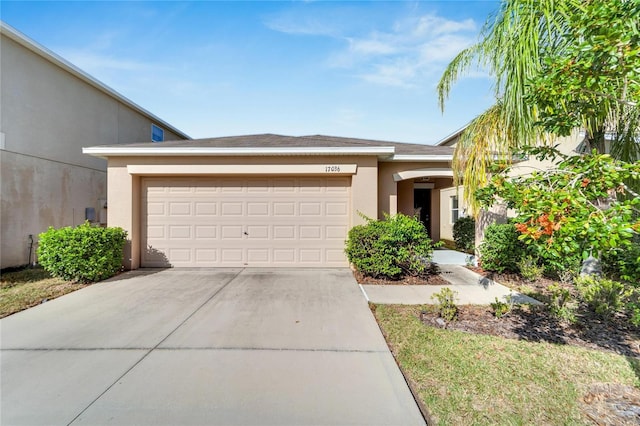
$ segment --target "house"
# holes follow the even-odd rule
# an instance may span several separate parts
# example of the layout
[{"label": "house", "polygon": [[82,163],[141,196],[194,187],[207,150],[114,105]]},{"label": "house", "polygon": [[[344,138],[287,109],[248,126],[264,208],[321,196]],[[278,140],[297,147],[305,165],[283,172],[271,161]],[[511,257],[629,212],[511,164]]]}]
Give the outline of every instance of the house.
[{"label": "house", "polygon": [[274,267],[348,266],[343,247],[350,228],[371,218],[381,218],[387,213],[419,214],[435,241],[440,239],[441,191],[452,186],[451,166],[453,147],[422,145],[316,135],[298,137],[262,134],[186,141],[168,141],[161,144],[143,143],[86,147],[83,153],[108,160],[108,226],[120,226],[128,232],[129,241],[125,250],[125,268],[176,266],[181,267],[243,266]]},{"label": "house", "polygon": [[114,145],[139,141],[189,139],[187,135],[147,111],[57,55],[0,21],[0,112],[0,193],[1,197],[0,240],[0,269],[33,262],[37,235],[51,226],[57,227],[82,224],[86,219],[98,223],[105,223],[107,173],[105,160],[82,154],[81,146],[109,144]]},{"label": "house", "polygon": [[[440,191],[440,235],[440,239],[453,240],[453,226],[458,217],[470,215],[464,200],[464,186],[451,186]],[[567,155],[585,152],[585,133],[576,130],[570,136],[557,138],[553,143],[560,152]],[[512,176],[521,176],[537,171],[546,170],[553,166],[553,162],[549,159],[542,161],[532,157],[514,162],[510,174]],[[461,134],[466,129],[466,125],[437,143],[436,146],[454,148],[459,140]],[[491,223],[496,219],[503,220],[510,214],[500,206],[495,206],[494,214],[489,213],[489,216],[484,218],[484,222]],[[476,238],[482,235],[481,230],[477,229]]]}]

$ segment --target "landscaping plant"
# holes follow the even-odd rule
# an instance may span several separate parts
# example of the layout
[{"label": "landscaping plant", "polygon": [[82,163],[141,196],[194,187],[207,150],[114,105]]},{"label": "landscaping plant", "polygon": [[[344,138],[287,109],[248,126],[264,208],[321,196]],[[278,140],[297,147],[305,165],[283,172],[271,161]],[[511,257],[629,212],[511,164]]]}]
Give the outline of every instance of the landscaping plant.
[{"label": "landscaping plant", "polygon": [[441,291],[432,295],[431,298],[432,300],[436,300],[436,308],[438,312],[440,317],[447,323],[454,321],[457,317],[458,309],[456,305],[457,292],[452,290],[448,287],[444,287]]},{"label": "landscaping plant", "polygon": [[511,305],[507,303],[503,302],[498,299],[498,297],[495,297],[495,301],[491,303],[490,304],[493,313],[496,318],[501,318],[505,315],[510,312],[511,308]]},{"label": "landscaping plant", "polygon": [[493,224],[488,226],[485,230],[485,238],[479,249],[482,268],[486,270],[500,273],[507,272],[518,272],[518,264],[525,254],[525,246],[518,240],[518,232],[513,224]]},{"label": "landscaping plant", "polygon": [[473,254],[475,249],[475,218],[465,216],[457,219],[453,226],[453,236],[456,248],[470,254]]},{"label": "landscaping plant", "polygon": [[397,279],[405,275],[414,276],[421,276],[429,274],[431,270],[430,260],[433,253],[433,248],[438,245],[432,242],[423,223],[415,218],[400,214],[393,216],[386,215],[384,220],[375,220],[367,218],[367,224],[354,226],[349,232],[345,250],[349,261],[358,271],[367,276]]},{"label": "landscaping plant", "polygon": [[544,270],[544,266],[539,265],[538,259],[537,259],[530,255],[527,255],[518,261],[517,264],[520,274],[523,278],[531,282],[535,281],[542,277]]},{"label": "landscaping plant", "polygon": [[581,297],[588,307],[605,320],[610,319],[618,313],[624,311],[634,292],[632,289],[619,282],[605,278],[596,276],[580,276],[575,279],[576,286]]},{"label": "landscaping plant", "polygon": [[121,270],[123,258],[123,250],[126,240],[126,232],[121,228],[110,228],[94,227],[87,222],[76,227],[66,227],[58,229],[51,227],[39,236],[39,244],[37,252],[40,265],[53,276],[68,280],[79,282],[93,282],[103,280],[112,276]]},{"label": "landscaping plant", "polygon": [[[586,260],[590,255],[600,259],[618,249],[626,250],[631,247],[640,230],[640,221],[638,214],[640,207],[640,195],[632,188],[640,186],[640,162],[629,163],[615,160],[609,155],[596,153],[568,156],[560,153],[552,147],[531,148],[526,151],[543,160],[549,157],[556,162],[554,167],[524,176],[508,177],[509,167],[498,167],[494,169],[490,184],[486,187],[477,191],[476,195],[485,207],[491,206],[497,199],[506,202],[508,208],[516,209],[515,226],[519,235],[518,239],[524,243],[547,264],[559,271],[579,269],[579,260]],[[629,260],[636,263],[640,262],[639,258]]]},{"label": "landscaping plant", "polygon": [[548,287],[550,294],[547,305],[551,314],[558,319],[571,323],[575,323],[577,319],[575,314],[577,308],[569,290],[556,284],[553,284]]}]

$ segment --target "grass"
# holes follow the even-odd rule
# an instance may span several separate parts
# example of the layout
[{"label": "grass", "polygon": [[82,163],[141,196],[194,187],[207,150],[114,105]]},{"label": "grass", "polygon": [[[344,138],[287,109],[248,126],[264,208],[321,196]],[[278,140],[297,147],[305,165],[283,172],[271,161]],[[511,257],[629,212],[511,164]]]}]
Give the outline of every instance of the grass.
[{"label": "grass", "polygon": [[594,424],[581,414],[580,402],[590,386],[596,383],[615,383],[639,387],[640,381],[634,372],[636,364],[623,356],[574,347],[521,341],[433,328],[424,325],[417,319],[422,306],[379,305],[374,307],[374,313],[403,371],[438,424],[443,425],[459,424],[490,425],[535,424]]},{"label": "grass", "polygon": [[40,268],[34,268],[8,272],[4,272],[0,277],[0,318],[4,317],[42,303],[45,300],[49,300],[77,290],[86,286],[86,284],[73,283],[56,278],[52,278],[47,272]]}]

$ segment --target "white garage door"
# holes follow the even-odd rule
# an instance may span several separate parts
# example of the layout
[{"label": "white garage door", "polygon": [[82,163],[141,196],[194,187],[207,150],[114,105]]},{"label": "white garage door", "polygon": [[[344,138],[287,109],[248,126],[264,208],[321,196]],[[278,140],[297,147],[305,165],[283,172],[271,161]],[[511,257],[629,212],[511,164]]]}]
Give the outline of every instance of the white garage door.
[{"label": "white garage door", "polygon": [[168,178],[144,178],[142,182],[142,266],[151,267],[169,266],[180,267],[239,266],[268,266],[279,267],[302,266],[347,266],[344,251],[344,242],[347,236],[350,212],[350,177],[310,177],[300,178],[276,177],[252,178],[212,177]]}]

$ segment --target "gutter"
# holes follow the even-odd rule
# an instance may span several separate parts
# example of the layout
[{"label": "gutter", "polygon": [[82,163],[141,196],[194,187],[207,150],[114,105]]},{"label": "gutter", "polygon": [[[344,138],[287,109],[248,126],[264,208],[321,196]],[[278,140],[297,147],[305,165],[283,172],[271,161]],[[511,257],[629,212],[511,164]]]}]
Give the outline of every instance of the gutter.
[{"label": "gutter", "polygon": [[394,147],[300,147],[257,148],[237,147],[165,147],[161,146],[153,147],[97,146],[99,147],[82,147],[82,153],[103,158],[121,156],[254,156],[258,155],[267,156],[290,155],[362,155],[393,156],[395,149]]}]

